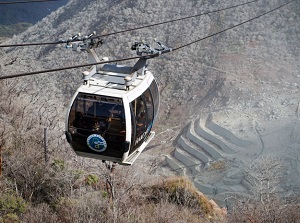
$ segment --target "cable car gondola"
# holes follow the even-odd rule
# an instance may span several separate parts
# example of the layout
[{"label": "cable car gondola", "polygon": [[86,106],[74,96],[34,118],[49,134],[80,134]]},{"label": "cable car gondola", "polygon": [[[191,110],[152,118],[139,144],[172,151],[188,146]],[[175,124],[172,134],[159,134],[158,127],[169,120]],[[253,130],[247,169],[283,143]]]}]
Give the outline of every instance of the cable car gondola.
[{"label": "cable car gondola", "polygon": [[[84,83],[79,87],[74,95],[68,108],[66,123],[66,134],[67,140],[71,145],[76,154],[80,156],[115,162],[124,165],[131,165],[145,148],[155,134],[151,129],[157,116],[159,108],[159,93],[157,83],[153,75],[146,67],[146,60],[172,50],[157,42],[161,49],[155,49],[146,44],[136,42],[132,47],[140,57],[134,66],[125,66],[107,63],[92,66],[88,71],[83,72],[83,79]],[[91,35],[83,39],[82,44],[67,44],[75,50],[79,47],[88,52],[89,63],[96,63],[101,61],[94,52],[95,40],[90,38]],[[109,59],[103,58],[104,62]]]}]

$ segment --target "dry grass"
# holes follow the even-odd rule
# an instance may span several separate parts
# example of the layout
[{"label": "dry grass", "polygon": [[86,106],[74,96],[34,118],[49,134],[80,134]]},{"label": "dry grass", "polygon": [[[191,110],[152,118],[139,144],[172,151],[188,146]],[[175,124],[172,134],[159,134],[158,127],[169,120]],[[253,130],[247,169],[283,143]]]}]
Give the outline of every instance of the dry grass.
[{"label": "dry grass", "polygon": [[209,167],[213,170],[224,170],[226,169],[226,165],[225,162],[221,160],[217,160],[217,161],[211,163],[211,167]]},{"label": "dry grass", "polygon": [[159,203],[164,200],[169,202],[171,204],[175,204],[180,207],[184,207],[194,211],[192,212],[203,217],[215,216],[213,206],[205,196],[201,193],[192,185],[191,181],[186,178],[182,177],[172,177],[162,181],[161,183],[158,183],[149,187],[144,188],[145,193],[148,194],[147,200],[151,203]]}]

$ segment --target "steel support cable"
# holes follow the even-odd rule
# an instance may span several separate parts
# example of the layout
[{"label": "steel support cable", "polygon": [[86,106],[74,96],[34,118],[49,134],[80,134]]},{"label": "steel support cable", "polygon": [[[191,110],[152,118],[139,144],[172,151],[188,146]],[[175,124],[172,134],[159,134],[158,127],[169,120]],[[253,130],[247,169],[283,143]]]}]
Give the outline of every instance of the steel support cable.
[{"label": "steel support cable", "polygon": [[[6,79],[18,77],[27,76],[32,75],[45,73],[59,71],[71,69],[75,68],[86,67],[95,65],[108,63],[112,63],[142,58],[138,56],[134,57],[107,61],[103,61],[96,63],[92,63],[88,64],[71,66],[67,67],[44,70],[32,72],[22,73],[13,75],[9,75],[0,77],[0,81],[2,79]],[[204,40],[220,34],[227,31],[237,27],[266,15],[279,9],[291,3],[296,0],[292,0],[264,13],[250,19],[244,21],[238,24],[225,29],[202,38],[183,45],[179,47],[175,48],[171,51],[170,52],[176,51],[183,48],[191,45]],[[155,57],[159,55],[160,54],[156,54],[152,55],[148,55],[147,57]]]},{"label": "steel support cable", "polygon": [[[190,16],[162,22],[158,23],[155,23],[139,27],[132,28],[115,32],[99,35],[92,37],[93,39],[98,38],[110,36],[132,31],[138,30],[151,27],[165,24],[175,22],[193,18],[199,17],[201,16],[219,12],[231,9],[245,5],[259,1],[260,0],[253,0],[248,2],[235,5],[220,9],[210,11],[194,15]],[[33,43],[12,44],[8,45],[0,45],[0,48],[7,47],[15,47],[28,46],[47,45],[51,45],[62,44],[65,42],[57,41],[55,42]]]},{"label": "steel support cable", "polygon": [[45,70],[36,71],[32,72],[23,73],[12,75],[4,76],[0,77],[0,81],[2,79],[14,78],[17,77],[28,76],[38,74],[53,72],[65,70],[77,68],[94,66],[95,65],[109,63],[114,63],[118,62],[131,60],[135,59],[139,59],[141,57],[137,56],[136,56],[134,57],[127,58],[121,59],[112,60],[108,61],[103,61],[95,63],[84,64],[71,66],[61,68],[57,68]]},{"label": "steel support cable", "polygon": [[56,1],[57,2],[62,0],[32,0],[30,1],[21,1],[7,2],[0,2],[0,5],[11,4],[28,3],[32,3],[43,2],[53,1]]},{"label": "steel support cable", "polygon": [[245,5],[255,2],[260,1],[258,0],[254,0],[248,2],[239,4],[237,5],[231,6],[224,8],[210,11],[194,15],[181,18],[170,20],[158,23],[152,24],[147,25],[139,27],[129,29],[106,34],[96,36],[95,38],[103,37],[112,35],[119,34],[126,32],[133,31],[137,30],[151,27],[159,25],[180,21],[188,19],[195,18],[201,16],[219,12],[231,9]]},{"label": "steel support cable", "polygon": [[210,38],[214,36],[222,33],[235,28],[244,24],[252,21],[270,13],[279,9],[289,4],[296,0],[292,0],[271,10],[257,16],[250,19],[244,21],[238,24],[225,29],[215,33],[202,38],[191,42],[183,45],[179,47],[173,49],[173,51],[175,51],[188,46],[193,44],[204,40]]}]

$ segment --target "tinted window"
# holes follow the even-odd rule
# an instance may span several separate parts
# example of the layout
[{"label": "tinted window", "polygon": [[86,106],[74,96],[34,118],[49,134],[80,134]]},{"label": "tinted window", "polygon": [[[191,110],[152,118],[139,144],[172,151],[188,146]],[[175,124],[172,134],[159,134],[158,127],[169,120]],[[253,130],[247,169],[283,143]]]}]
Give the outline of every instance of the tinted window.
[{"label": "tinted window", "polygon": [[145,100],[146,107],[147,123],[147,128],[151,128],[153,124],[154,114],[154,108],[152,96],[150,91],[149,89],[147,90],[143,93],[143,96]]},{"label": "tinted window", "polygon": [[147,122],[147,114],[145,100],[144,102],[143,96],[141,96],[136,99],[130,103],[130,105],[132,113],[133,124],[132,141],[131,147],[130,154],[137,149],[144,141],[145,136],[146,138]]},{"label": "tinted window", "polygon": [[153,100],[154,110],[154,118],[155,120],[158,114],[159,106],[159,93],[157,84],[155,80],[154,79],[150,86],[150,89]]},{"label": "tinted window", "polygon": [[123,157],[122,147],[125,140],[125,133],[126,128],[125,124],[125,116],[122,99],[103,96],[98,96],[80,93],[76,98],[71,108],[69,116],[69,131],[72,135],[73,140],[72,145],[75,149],[85,152],[93,152],[87,147],[86,142],[87,137],[93,134],[101,135],[105,140],[107,144],[107,150],[102,153],[104,155]]},{"label": "tinted window", "polygon": [[153,124],[154,118],[154,103],[152,95],[150,90],[148,88],[142,95],[130,103],[131,110],[132,116],[132,142],[131,147],[130,154],[141,146],[141,145],[147,138],[151,130]]}]

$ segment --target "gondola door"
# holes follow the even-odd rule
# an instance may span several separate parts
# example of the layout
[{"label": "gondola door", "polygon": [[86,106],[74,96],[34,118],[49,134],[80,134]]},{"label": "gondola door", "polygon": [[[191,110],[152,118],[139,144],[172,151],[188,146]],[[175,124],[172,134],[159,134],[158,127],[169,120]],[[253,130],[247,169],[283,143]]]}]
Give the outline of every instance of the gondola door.
[{"label": "gondola door", "polygon": [[[151,88],[148,88],[145,92],[133,101],[130,104],[131,115],[132,125],[132,141],[129,156],[141,146],[147,139],[151,131],[157,111],[156,106],[158,109],[158,103],[160,102],[155,102],[154,93],[152,93]],[[156,85],[155,81],[151,82]]]},{"label": "gondola door", "polygon": [[126,141],[126,122],[123,102],[121,98],[107,97],[109,96],[94,95],[83,93],[79,93],[75,99],[71,107],[68,118],[68,129],[66,134],[69,135],[70,143],[77,154],[83,156],[100,159],[121,162],[123,156],[126,151],[126,145],[129,145]]}]

